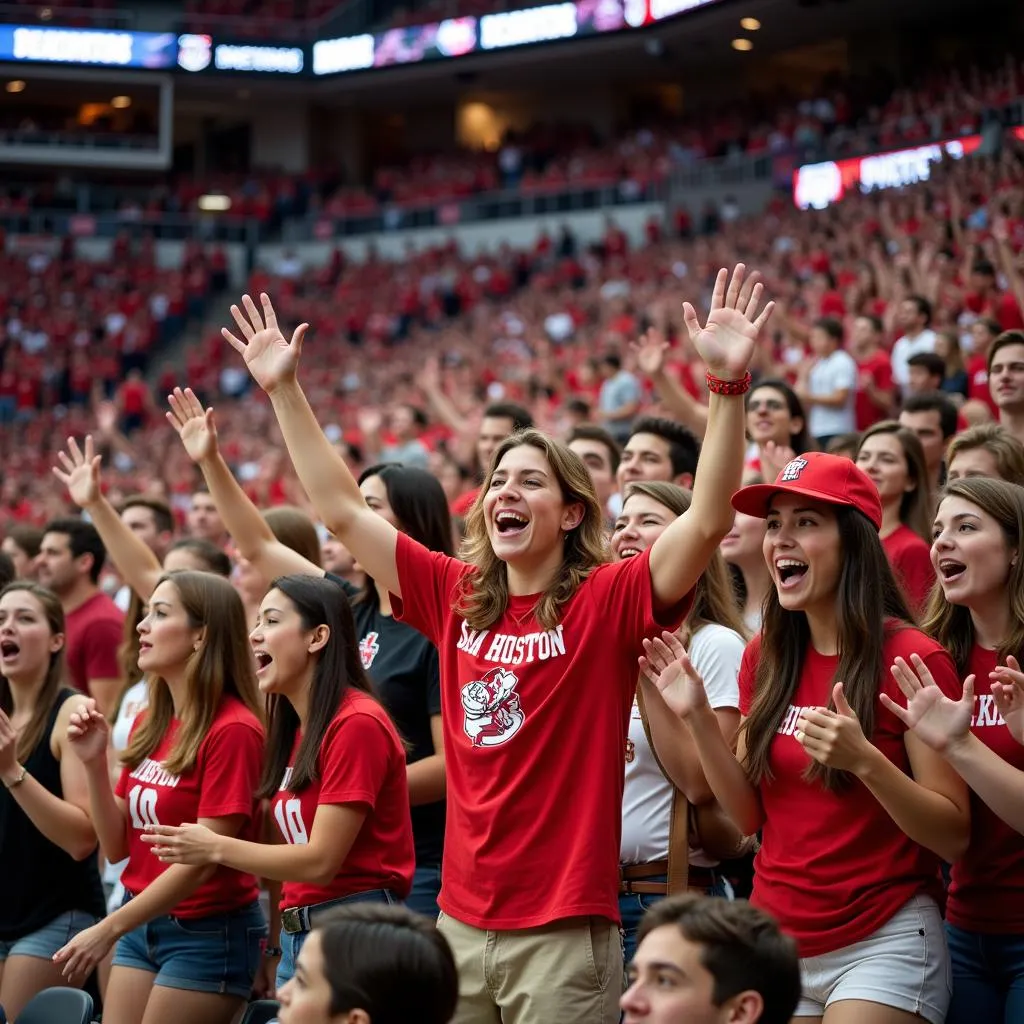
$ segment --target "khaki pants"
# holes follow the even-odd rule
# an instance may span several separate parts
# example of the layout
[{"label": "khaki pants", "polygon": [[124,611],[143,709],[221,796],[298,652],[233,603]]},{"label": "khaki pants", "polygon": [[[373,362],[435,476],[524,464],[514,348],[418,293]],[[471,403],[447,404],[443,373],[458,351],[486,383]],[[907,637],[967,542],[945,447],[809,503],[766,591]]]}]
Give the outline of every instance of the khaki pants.
[{"label": "khaki pants", "polygon": [[534,929],[491,931],[476,929],[441,913],[437,925],[451,946],[459,972],[459,1005],[452,1024],[618,1024],[623,972],[621,940],[618,925],[599,917],[565,919]]}]

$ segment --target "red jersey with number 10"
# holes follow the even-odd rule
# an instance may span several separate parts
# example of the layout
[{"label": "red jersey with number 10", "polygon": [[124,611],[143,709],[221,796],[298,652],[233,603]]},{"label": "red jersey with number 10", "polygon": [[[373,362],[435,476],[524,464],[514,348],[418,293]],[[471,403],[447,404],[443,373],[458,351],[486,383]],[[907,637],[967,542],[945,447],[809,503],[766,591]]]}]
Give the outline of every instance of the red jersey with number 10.
[{"label": "red jersey with number 10", "polygon": [[[383,707],[367,693],[350,689],[326,731],[317,760],[318,778],[297,793],[288,789],[292,768],[288,768],[271,810],[286,843],[307,844],[319,804],[354,804],[367,815],[341,868],[331,882],[323,886],[305,882],[283,882],[281,908],[313,905],[374,889],[387,889],[404,899],[410,891],[415,861],[404,749],[395,728]],[[302,737],[297,732],[292,753],[292,765]]]},{"label": "red jersey with number 10", "polygon": [[[151,845],[141,840],[146,825],[178,825],[197,822],[201,818],[220,818],[242,814],[249,820],[239,834],[241,838],[254,839],[252,824],[256,803],[254,795],[262,768],[265,732],[257,717],[236,698],[226,696],[200,746],[193,769],[176,776],[164,770],[163,761],[170,754],[180,723],[175,718],[153,753],[134,768],[124,767],[116,788],[116,796],[125,801],[128,818],[128,861],[121,879],[126,890],[137,895],[171,866],[159,860]],[[171,911],[174,917],[195,918],[230,912],[246,906],[259,898],[255,876],[219,866],[210,878]],[[142,712],[133,725],[133,733],[147,714]]]}]

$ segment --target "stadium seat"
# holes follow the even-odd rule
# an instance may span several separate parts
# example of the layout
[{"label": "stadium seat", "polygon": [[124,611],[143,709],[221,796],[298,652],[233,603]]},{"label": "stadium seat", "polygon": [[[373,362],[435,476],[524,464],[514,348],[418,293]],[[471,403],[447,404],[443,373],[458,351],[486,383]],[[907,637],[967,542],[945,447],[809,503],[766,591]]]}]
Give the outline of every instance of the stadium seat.
[{"label": "stadium seat", "polygon": [[249,1003],[241,1020],[241,1024],[268,1024],[276,1018],[279,1008],[279,1003],[274,1000],[263,999],[254,1001]]},{"label": "stadium seat", "polygon": [[19,1015],[15,1024],[90,1024],[93,1010],[93,1000],[87,993],[77,989],[58,987],[47,989],[35,996],[24,1008]]}]

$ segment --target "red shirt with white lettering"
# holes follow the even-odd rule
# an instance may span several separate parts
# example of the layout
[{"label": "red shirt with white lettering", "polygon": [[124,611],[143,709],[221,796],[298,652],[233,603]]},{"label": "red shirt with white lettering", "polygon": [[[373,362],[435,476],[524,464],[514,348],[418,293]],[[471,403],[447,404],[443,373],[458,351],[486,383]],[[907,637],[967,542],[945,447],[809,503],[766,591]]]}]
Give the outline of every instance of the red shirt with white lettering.
[{"label": "red shirt with white lettering", "polygon": [[902,524],[881,541],[893,572],[904,593],[911,610],[916,614],[923,610],[936,578],[930,555],[930,545],[908,526]]},{"label": "red shirt with white lettering", "polygon": [[[126,891],[139,894],[169,867],[154,855],[152,845],[141,840],[146,824],[176,825],[242,814],[249,820],[238,835],[251,840],[256,791],[263,762],[265,732],[257,717],[234,696],[226,696],[202,742],[193,768],[179,776],[170,775],[161,765],[170,752],[180,723],[175,718],[155,750],[135,768],[124,767],[114,793],[124,801],[128,822],[128,861],[121,879]],[[248,906],[259,898],[255,876],[219,866],[209,879],[172,909],[172,917],[197,918],[230,912]],[[144,711],[133,724],[133,733],[145,717]]]},{"label": "red shirt with white lettering", "polygon": [[[770,749],[769,763],[772,776],[763,778],[758,788],[765,814],[761,848],[756,857],[752,902],[774,916],[786,932],[798,941],[800,957],[820,956],[867,938],[917,895],[930,895],[938,901],[942,894],[938,857],[909,839],[865,786],[854,778],[847,789],[833,792],[803,774],[812,760],[794,736],[802,709],[829,706],[840,658],[823,655],[808,647],[797,690]],[[957,698],[961,691],[954,664],[948,653],[919,630],[894,624],[884,647],[884,672],[879,688],[903,706],[906,701],[888,670],[896,656],[921,655],[944,693]],[[912,774],[904,743],[905,725],[876,700],[873,744],[905,773]],[[755,693],[755,677],[761,642],[759,635],[746,647],[739,675],[741,713],[748,715]]]},{"label": "red shirt with white lettering", "polygon": [[[953,866],[946,912],[947,920],[956,927],[985,934],[1024,934],[1024,839],[989,808],[972,790],[970,794],[971,822],[970,844],[964,857]],[[975,674],[976,703],[972,731],[984,744],[1017,769],[1024,770],[1024,747],[1014,739],[992,700],[989,673],[997,667],[996,651],[986,650],[975,644],[969,660],[968,673]]]},{"label": "red shirt with white lettering", "polygon": [[592,915],[618,921],[618,875],[624,750],[643,638],[680,625],[693,599],[690,595],[670,610],[654,611],[648,554],[595,568],[564,607],[558,627],[545,631],[533,613],[538,595],[510,597],[505,613],[492,627],[476,632],[454,611],[459,583],[474,568],[453,558],[434,553],[400,533],[396,553],[401,588],[407,600],[392,599],[395,615],[423,632],[439,650],[448,801],[440,905],[446,914],[480,929],[527,929],[569,917]]},{"label": "red shirt with white lettering", "polygon": [[[367,693],[350,689],[327,729],[317,759],[318,778],[296,793],[287,788],[293,767],[288,768],[281,787],[273,800],[273,816],[287,843],[307,844],[319,804],[354,804],[367,815],[339,872],[326,886],[305,882],[285,882],[282,887],[281,908],[308,906],[375,889],[388,889],[404,900],[410,891],[415,863],[404,748],[395,728],[383,707]],[[293,747],[292,764],[302,738],[298,733]]]}]

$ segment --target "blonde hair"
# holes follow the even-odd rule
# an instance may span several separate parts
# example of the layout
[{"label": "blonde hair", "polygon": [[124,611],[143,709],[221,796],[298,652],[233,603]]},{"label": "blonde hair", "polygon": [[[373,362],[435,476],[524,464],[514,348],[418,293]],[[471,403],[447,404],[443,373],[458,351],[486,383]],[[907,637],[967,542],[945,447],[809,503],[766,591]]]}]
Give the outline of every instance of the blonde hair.
[{"label": "blonde hair", "polygon": [[[1024,649],[1024,550],[1024,489],[1005,481],[979,477],[971,477],[950,482],[943,491],[940,501],[950,497],[958,497],[975,505],[996,520],[1010,549],[1017,552],[1015,563],[1010,565],[1004,591],[1010,613],[1009,635],[1003,638],[998,649],[998,658],[1001,664],[1009,654],[1019,657]],[[976,638],[970,611],[965,606],[950,604],[939,585],[932,590],[921,628],[951,653],[961,675],[967,672],[970,657]]]},{"label": "blonde hair", "polygon": [[[194,767],[200,747],[210,728],[225,696],[234,696],[262,721],[264,716],[263,702],[259,695],[242,602],[232,585],[224,578],[210,573],[184,570],[164,574],[157,583],[171,582],[177,591],[191,627],[204,629],[199,646],[188,662],[186,672],[186,698],[182,706],[181,724],[172,747],[162,765],[169,773],[179,775]],[[149,706],[141,725],[135,732],[121,759],[129,768],[135,768],[158,747],[174,719],[174,709],[169,687],[160,675],[148,675]]]},{"label": "blonde hair", "polygon": [[[736,632],[744,639],[749,639],[749,633],[736,600],[735,590],[729,569],[720,551],[716,549],[695,587],[693,604],[679,635],[685,646],[701,627],[708,624],[722,625]],[[638,481],[627,485],[622,506],[634,495],[643,495],[668,509],[678,517],[688,511],[692,502],[692,492],[672,483],[657,481]]]},{"label": "blonde hair", "polygon": [[956,436],[951,442],[947,451],[946,462],[948,467],[958,453],[981,448],[989,452],[995,460],[1000,479],[1016,485],[1024,485],[1024,446],[1003,426],[993,423],[986,423],[971,427]]},{"label": "blonde hair", "polygon": [[581,504],[584,512],[580,523],[564,534],[564,552],[561,566],[536,604],[535,615],[543,629],[554,629],[559,622],[562,606],[569,601],[592,570],[608,560],[602,512],[587,467],[573,451],[538,430],[530,428],[513,434],[497,447],[476,502],[466,517],[466,536],[462,546],[461,556],[477,570],[463,576],[454,610],[475,630],[490,628],[504,613],[509,602],[507,565],[495,555],[487,530],[483,504],[495,472],[506,453],[526,444],[542,453],[560,488],[565,504]]}]

